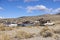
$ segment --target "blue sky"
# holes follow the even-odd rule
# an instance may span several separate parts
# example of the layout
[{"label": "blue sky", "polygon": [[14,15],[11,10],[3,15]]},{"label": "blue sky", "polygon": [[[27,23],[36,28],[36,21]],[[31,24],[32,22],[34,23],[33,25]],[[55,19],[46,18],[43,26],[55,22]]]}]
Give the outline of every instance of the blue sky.
[{"label": "blue sky", "polygon": [[33,16],[37,15],[48,14],[46,13],[50,14],[53,14],[59,12],[60,12],[60,0],[0,0],[0,17],[9,18],[19,17],[24,16]]}]

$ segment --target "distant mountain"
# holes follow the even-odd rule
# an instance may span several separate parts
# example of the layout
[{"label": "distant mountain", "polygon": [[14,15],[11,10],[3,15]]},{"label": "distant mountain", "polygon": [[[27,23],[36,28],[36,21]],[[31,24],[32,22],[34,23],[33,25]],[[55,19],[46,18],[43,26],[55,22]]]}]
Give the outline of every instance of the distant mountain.
[{"label": "distant mountain", "polygon": [[0,19],[0,23],[1,23],[5,22],[3,23],[8,22],[20,23],[28,20],[29,21],[35,21],[42,18],[47,19],[49,19],[53,21],[60,21],[60,13],[58,14],[47,14],[35,16],[26,16],[15,18],[10,18],[4,19]]},{"label": "distant mountain", "polygon": [[60,13],[55,14],[58,15],[60,15]]}]

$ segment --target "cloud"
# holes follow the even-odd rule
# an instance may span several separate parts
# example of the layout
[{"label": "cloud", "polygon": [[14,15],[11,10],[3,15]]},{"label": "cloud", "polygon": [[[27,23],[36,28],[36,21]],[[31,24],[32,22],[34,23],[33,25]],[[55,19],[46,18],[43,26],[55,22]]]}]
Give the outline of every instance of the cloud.
[{"label": "cloud", "polygon": [[60,0],[52,0],[55,2],[60,1]]},{"label": "cloud", "polygon": [[9,2],[18,1],[20,0],[8,0]]},{"label": "cloud", "polygon": [[23,7],[21,6],[17,6],[17,8],[19,8],[23,9]]},{"label": "cloud", "polygon": [[53,9],[51,7],[50,9],[43,5],[37,5],[35,6],[29,6],[26,8],[28,11],[29,12],[33,12],[31,11],[37,10],[42,11],[49,12]]},{"label": "cloud", "polygon": [[[35,2],[40,0],[22,0],[25,2]],[[8,0],[7,1],[11,2],[18,1],[22,1],[20,0]]]},{"label": "cloud", "polygon": [[0,19],[4,19],[4,17],[0,17]]},{"label": "cloud", "polygon": [[54,8],[52,12],[55,13],[60,13],[60,8],[56,8],[55,10]]},{"label": "cloud", "polygon": [[4,9],[3,7],[0,7],[0,11]]},{"label": "cloud", "polygon": [[24,0],[24,2],[28,2],[35,1],[40,1],[38,0]]},{"label": "cloud", "polygon": [[43,5],[38,5],[34,6],[30,6],[26,7],[27,11],[28,12],[32,12],[36,10],[37,11],[41,11],[46,13],[50,13],[50,14],[54,12],[56,12],[54,13],[58,12],[59,8],[57,9],[49,8]]},{"label": "cloud", "polygon": [[16,6],[19,8],[25,10],[27,10],[28,13],[30,13],[36,10],[37,11],[42,11],[43,12],[52,14],[56,13],[60,13],[60,8],[54,8],[56,9],[45,7],[47,6],[41,5],[37,5],[33,6],[26,6],[28,7]]},{"label": "cloud", "polygon": [[58,8],[54,11],[56,12],[60,12],[60,8]]}]

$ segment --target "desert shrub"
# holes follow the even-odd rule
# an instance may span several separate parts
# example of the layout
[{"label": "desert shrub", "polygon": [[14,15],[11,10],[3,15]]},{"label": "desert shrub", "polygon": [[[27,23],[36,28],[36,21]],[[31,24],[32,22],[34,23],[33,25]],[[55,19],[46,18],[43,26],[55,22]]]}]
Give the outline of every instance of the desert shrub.
[{"label": "desert shrub", "polygon": [[5,27],[1,26],[0,27],[0,31],[5,31]]},{"label": "desert shrub", "polygon": [[58,34],[54,34],[52,37],[57,40],[60,40],[60,35]]},{"label": "desert shrub", "polygon": [[53,34],[49,31],[45,31],[45,32],[40,33],[41,36],[46,37],[52,37]]},{"label": "desert shrub", "polygon": [[16,29],[18,28],[16,27],[6,27],[2,25],[0,25],[0,31],[10,31]]},{"label": "desert shrub", "polygon": [[18,31],[16,37],[19,38],[29,38],[33,37],[32,34],[29,33],[24,31]]},{"label": "desert shrub", "polygon": [[53,31],[51,31],[48,27],[44,27],[41,31],[40,34],[41,36],[46,37],[52,37],[53,33]]},{"label": "desert shrub", "polygon": [[27,28],[32,28],[32,26],[27,26]]},{"label": "desert shrub", "polygon": [[5,27],[5,31],[10,31],[16,28],[10,27]]},{"label": "desert shrub", "polygon": [[60,34],[60,30],[56,30],[53,32]]},{"label": "desert shrub", "polygon": [[54,32],[58,34],[60,34],[60,26],[58,26],[54,28]]},{"label": "desert shrub", "polygon": [[0,31],[9,31],[15,29],[11,27],[6,27],[0,26]]}]

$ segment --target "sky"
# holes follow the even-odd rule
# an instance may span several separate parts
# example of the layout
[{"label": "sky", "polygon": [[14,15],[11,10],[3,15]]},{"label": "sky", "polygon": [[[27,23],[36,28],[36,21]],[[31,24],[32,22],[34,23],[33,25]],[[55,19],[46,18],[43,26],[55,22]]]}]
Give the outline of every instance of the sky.
[{"label": "sky", "polygon": [[51,14],[60,13],[60,0],[0,0],[0,18],[13,18],[25,16],[33,16],[47,14]]}]

